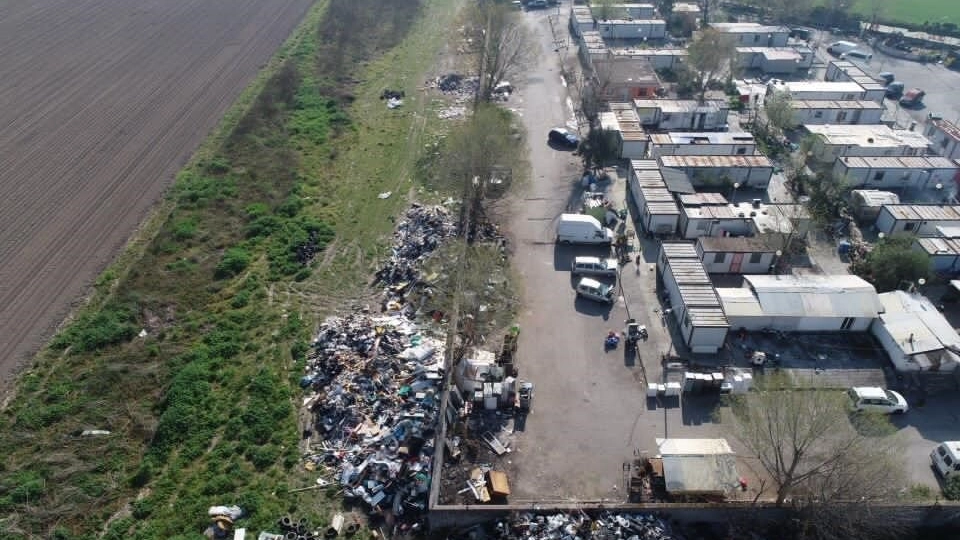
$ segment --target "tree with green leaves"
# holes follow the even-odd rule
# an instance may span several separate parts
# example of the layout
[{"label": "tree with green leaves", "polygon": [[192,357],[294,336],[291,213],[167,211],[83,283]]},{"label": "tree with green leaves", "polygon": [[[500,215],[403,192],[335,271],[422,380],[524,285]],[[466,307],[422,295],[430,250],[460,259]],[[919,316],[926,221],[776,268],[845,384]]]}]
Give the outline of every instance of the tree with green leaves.
[{"label": "tree with green leaves", "polygon": [[656,0],[655,4],[656,8],[662,19],[668,19],[672,16],[675,0]]},{"label": "tree with green leaves", "polygon": [[616,132],[597,127],[590,130],[586,138],[581,143],[577,151],[582,157],[585,169],[597,171],[603,168],[605,164],[619,157],[618,141]]},{"label": "tree with green leaves", "polygon": [[905,284],[917,284],[919,279],[930,279],[930,262],[926,254],[912,249],[914,237],[910,235],[898,235],[896,236],[883,238],[874,245],[872,249],[862,261],[857,261],[852,267],[853,272],[872,283],[879,293],[898,289]]},{"label": "tree with green leaves", "polygon": [[735,42],[731,36],[711,28],[702,31],[688,47],[688,64],[695,74],[696,78],[696,86],[699,93],[698,99],[702,103],[705,99],[705,95],[709,82],[731,71],[736,51]]},{"label": "tree with green leaves", "polygon": [[764,102],[764,112],[768,125],[776,130],[782,132],[794,128],[797,124],[795,118],[795,111],[789,93],[777,91],[767,97]]}]

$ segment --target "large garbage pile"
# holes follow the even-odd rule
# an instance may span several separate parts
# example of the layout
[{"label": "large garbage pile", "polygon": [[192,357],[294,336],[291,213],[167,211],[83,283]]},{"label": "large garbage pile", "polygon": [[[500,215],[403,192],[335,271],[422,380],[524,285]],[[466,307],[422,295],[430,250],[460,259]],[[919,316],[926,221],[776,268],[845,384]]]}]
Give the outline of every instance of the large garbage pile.
[{"label": "large garbage pile", "polygon": [[442,342],[423,335],[415,324],[401,315],[373,317],[363,313],[346,317],[330,318],[321,326],[308,359],[308,369],[300,384],[310,392],[304,404],[312,414],[311,441],[306,467],[322,473],[318,483],[339,483],[346,498],[364,502],[373,513],[394,518],[401,516],[415,517],[426,508],[439,406],[439,391],[443,381]]},{"label": "large garbage pile", "polygon": [[444,240],[457,235],[457,227],[448,209],[440,205],[428,206],[414,204],[407,211],[396,227],[391,255],[376,273],[376,283],[384,286],[384,305],[395,310],[400,309],[405,294],[419,283],[422,261],[437,249]]},{"label": "large garbage pile", "polygon": [[476,540],[482,538],[493,538],[503,540],[612,540],[616,539],[639,540],[678,540],[683,537],[673,530],[665,519],[649,514],[638,514],[606,512],[595,518],[582,513],[560,513],[549,515],[526,513],[521,513],[509,519],[500,520],[483,527],[475,527],[465,530],[462,534],[449,536],[454,540]]}]

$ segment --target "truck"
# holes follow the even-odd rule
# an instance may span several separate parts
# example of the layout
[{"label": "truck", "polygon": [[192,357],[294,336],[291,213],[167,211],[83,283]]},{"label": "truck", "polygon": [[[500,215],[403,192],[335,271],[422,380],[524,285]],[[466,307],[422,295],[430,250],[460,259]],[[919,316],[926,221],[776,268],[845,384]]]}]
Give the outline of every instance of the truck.
[{"label": "truck", "polygon": [[614,234],[612,230],[602,225],[595,217],[584,214],[562,214],[556,227],[556,242],[563,244],[581,244],[608,245],[613,242]]},{"label": "truck", "polygon": [[922,104],[922,101],[925,96],[925,91],[918,88],[912,88],[904,93],[903,97],[899,101],[900,106],[905,107],[916,107]]}]

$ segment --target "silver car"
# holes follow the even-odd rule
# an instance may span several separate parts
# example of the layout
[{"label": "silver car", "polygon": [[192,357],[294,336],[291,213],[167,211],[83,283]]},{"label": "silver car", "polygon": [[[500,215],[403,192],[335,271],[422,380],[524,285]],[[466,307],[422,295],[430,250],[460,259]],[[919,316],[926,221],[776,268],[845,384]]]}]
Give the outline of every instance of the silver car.
[{"label": "silver car", "polygon": [[618,271],[618,262],[616,258],[604,258],[589,256],[577,256],[571,264],[571,271],[573,275],[616,276]]},{"label": "silver car", "polygon": [[615,300],[614,294],[616,289],[613,286],[602,283],[593,279],[584,277],[580,279],[576,287],[576,294],[581,297],[600,302],[612,304]]}]

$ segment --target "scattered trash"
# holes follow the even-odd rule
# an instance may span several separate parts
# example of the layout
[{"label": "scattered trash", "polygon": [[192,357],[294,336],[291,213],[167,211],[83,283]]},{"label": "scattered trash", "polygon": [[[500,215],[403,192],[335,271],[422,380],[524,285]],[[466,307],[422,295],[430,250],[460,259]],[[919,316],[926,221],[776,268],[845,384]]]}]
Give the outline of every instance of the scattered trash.
[{"label": "scattered trash", "polygon": [[[296,519],[289,516],[286,516],[277,520],[277,526],[282,532],[281,534],[263,533],[260,534],[259,540],[317,540],[317,532],[310,530],[308,519],[304,518]],[[269,535],[264,537],[265,534]]]},{"label": "scattered trash", "polygon": [[437,114],[440,119],[445,119],[460,118],[466,116],[467,112],[467,107],[458,105],[449,107],[439,110]]},{"label": "scattered trash", "polygon": [[583,540],[619,539],[652,540],[678,540],[681,536],[673,531],[667,521],[660,517],[648,514],[635,514],[604,512],[593,518],[582,511],[575,514],[560,513],[551,515],[527,513],[517,514],[508,519],[497,520],[484,525],[470,527],[447,537],[451,540],[465,540],[485,537],[506,540],[548,540],[572,538]]},{"label": "scattered trash", "polygon": [[245,529],[238,529],[234,530],[234,523],[244,516],[244,511],[238,506],[221,506],[213,506],[208,509],[208,516],[212,519],[213,523],[204,533],[206,537],[216,539],[235,538],[239,537],[244,538],[246,533]]},{"label": "scattered trash", "polygon": [[83,430],[79,435],[87,437],[92,436],[106,436],[111,434],[112,431],[96,429],[91,430]]},{"label": "scattered trash", "polygon": [[385,89],[382,93],[380,97],[381,100],[388,100],[395,99],[399,100],[405,98],[405,91],[398,91],[389,89]]},{"label": "scattered trash", "polygon": [[147,337],[148,333],[146,329],[140,329],[142,330],[138,333],[138,337],[143,338]]},{"label": "scattered trash", "polygon": [[378,197],[380,199],[387,199],[392,195],[392,191],[387,191],[379,194]]},{"label": "scattered trash", "polygon": [[312,433],[316,440],[307,458],[320,470],[336,478],[346,498],[363,501],[373,513],[415,517],[426,508],[439,406],[439,390],[444,377],[442,341],[424,336],[417,325],[401,314],[375,317],[364,314],[355,314],[347,317],[328,319],[320,328],[308,361],[308,374],[312,382],[304,405],[313,415]]},{"label": "scattered trash", "polygon": [[394,244],[390,258],[386,260],[376,274],[377,283],[387,286],[384,296],[384,304],[390,311],[399,310],[410,288],[418,286],[421,282],[420,263],[440,246],[443,241],[456,235],[457,227],[451,214],[444,206],[427,206],[414,204],[407,211],[396,227],[394,235]]},{"label": "scattered trash", "polygon": [[398,98],[389,98],[387,101],[387,107],[390,109],[394,109],[398,108],[403,105],[403,100],[402,100]]}]

